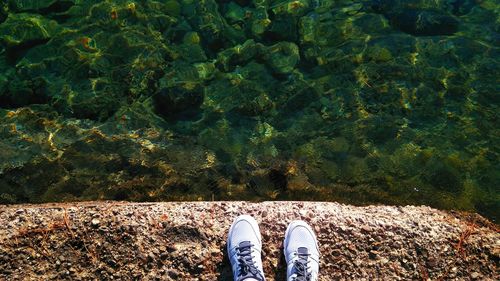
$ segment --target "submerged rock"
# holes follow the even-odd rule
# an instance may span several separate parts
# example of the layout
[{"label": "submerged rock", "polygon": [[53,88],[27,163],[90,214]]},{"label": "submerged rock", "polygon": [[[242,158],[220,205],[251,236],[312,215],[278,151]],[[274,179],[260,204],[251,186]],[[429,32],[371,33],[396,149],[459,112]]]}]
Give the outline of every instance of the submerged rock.
[{"label": "submerged rock", "polygon": [[450,0],[452,1],[447,1],[449,6],[448,6],[451,11],[454,15],[458,15],[458,16],[467,14],[476,6],[479,1],[473,0]]},{"label": "submerged rock", "polygon": [[[48,83],[43,78],[39,78],[32,80],[21,80],[15,79],[7,83],[0,78],[0,108],[16,108],[33,104],[44,104],[48,103],[50,99],[48,95],[47,86]],[[3,87],[6,88],[2,89],[2,84],[5,83]]]},{"label": "submerged rock", "polygon": [[58,2],[58,0],[9,0],[9,5],[12,10],[17,11],[24,11],[37,10],[41,9],[46,8]]},{"label": "submerged rock", "polygon": [[386,16],[389,19],[392,26],[404,32],[417,36],[428,36],[447,35],[451,35],[457,32],[459,23],[454,17],[434,11],[426,10],[411,9],[407,10],[404,10],[400,12],[387,13]]},{"label": "submerged rock", "polygon": [[44,41],[49,39],[57,33],[60,29],[56,21],[49,20],[39,15],[33,14],[22,13],[20,14],[10,14],[6,21],[0,25],[0,41],[8,47],[30,44],[31,43]]},{"label": "submerged rock", "polygon": [[451,1],[451,11],[446,1],[437,1],[432,3],[428,3],[420,0],[405,1],[395,0],[374,0],[369,2],[366,8],[370,11],[384,15],[389,20],[392,27],[406,33],[416,36],[426,36],[451,35],[457,32],[459,27],[459,20],[446,12],[448,11],[456,15],[456,10],[463,4],[461,0]]},{"label": "submerged rock", "polygon": [[183,87],[174,87],[172,88],[167,88],[161,89],[158,93],[153,96],[155,111],[157,114],[168,120],[180,120],[191,119],[195,117],[200,113],[199,110],[200,106],[203,102],[203,91],[199,88],[187,89]]},{"label": "submerged rock", "polygon": [[0,4],[0,24],[4,22],[6,19],[8,15],[8,10],[7,5],[3,4],[5,5]]},{"label": "submerged rock", "polygon": [[282,42],[267,48],[266,53],[264,57],[267,63],[275,73],[280,74],[287,74],[292,72],[300,60],[299,49],[297,45],[293,43],[287,42]]},{"label": "submerged rock", "polygon": [[8,0],[10,9],[17,12],[32,11],[36,11],[44,13],[56,12],[60,12],[68,9],[75,4],[76,0]]}]

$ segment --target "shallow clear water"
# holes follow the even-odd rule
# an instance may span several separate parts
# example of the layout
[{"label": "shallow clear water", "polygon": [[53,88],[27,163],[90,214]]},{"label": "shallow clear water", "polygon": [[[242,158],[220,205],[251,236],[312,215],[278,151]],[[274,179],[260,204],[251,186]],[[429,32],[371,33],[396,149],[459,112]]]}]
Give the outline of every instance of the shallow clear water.
[{"label": "shallow clear water", "polygon": [[104,199],[153,200],[333,200],[356,204],[423,204],[441,208],[475,211],[495,220],[499,217],[500,203],[499,140],[498,111],[500,87],[499,79],[500,5],[493,0],[419,0],[339,1],[287,0],[194,1],[190,0],[130,1],[23,0],[0,3],[0,203],[9,203]]}]

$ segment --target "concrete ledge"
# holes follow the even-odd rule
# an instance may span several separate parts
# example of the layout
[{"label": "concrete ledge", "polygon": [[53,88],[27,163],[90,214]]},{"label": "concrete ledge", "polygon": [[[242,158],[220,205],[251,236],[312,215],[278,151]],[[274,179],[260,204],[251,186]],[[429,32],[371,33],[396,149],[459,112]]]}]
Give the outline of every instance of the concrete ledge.
[{"label": "concrete ledge", "polygon": [[319,202],[182,202],[154,203],[87,202],[81,203],[0,206],[0,280],[232,280],[229,263],[225,251],[226,234],[234,217],[240,214],[251,214],[259,221],[264,243],[264,264],[267,280],[285,280],[285,266],[281,248],[283,236],[288,222],[301,218],[311,224],[317,233],[322,254],[320,273],[320,280],[352,279],[359,280],[450,280],[500,280],[498,269],[500,257],[500,235],[496,226],[478,215],[452,213],[425,207],[413,207],[375,206],[361,207]]}]

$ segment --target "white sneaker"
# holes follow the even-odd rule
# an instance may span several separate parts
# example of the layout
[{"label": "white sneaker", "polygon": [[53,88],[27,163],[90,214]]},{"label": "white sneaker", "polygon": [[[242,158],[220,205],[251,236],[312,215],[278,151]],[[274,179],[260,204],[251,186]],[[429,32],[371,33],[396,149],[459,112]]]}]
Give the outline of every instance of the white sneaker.
[{"label": "white sneaker", "polygon": [[293,221],[288,227],[285,234],[284,247],[284,253],[287,266],[287,281],[315,281],[318,279],[319,267],[319,250],[316,237],[310,226],[305,221]]},{"label": "white sneaker", "polygon": [[262,247],[261,236],[258,225],[255,219],[248,215],[242,215],[235,219],[230,229],[228,234],[227,249],[230,262],[231,262],[234,279],[234,281],[265,281],[261,257],[261,251]]}]

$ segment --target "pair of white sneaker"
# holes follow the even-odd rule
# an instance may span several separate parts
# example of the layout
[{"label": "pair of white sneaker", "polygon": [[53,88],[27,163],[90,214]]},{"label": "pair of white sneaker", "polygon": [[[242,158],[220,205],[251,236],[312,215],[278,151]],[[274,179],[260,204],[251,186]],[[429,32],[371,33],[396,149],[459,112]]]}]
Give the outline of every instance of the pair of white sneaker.
[{"label": "pair of white sneaker", "polygon": [[[262,242],[258,224],[254,218],[248,215],[242,215],[235,219],[229,231],[227,245],[228,256],[232,266],[234,281],[265,281],[261,257]],[[287,281],[316,281],[318,276],[319,268],[319,251],[316,237],[310,226],[305,221],[293,221],[288,227],[285,234],[284,245],[284,253],[287,266]]]}]

